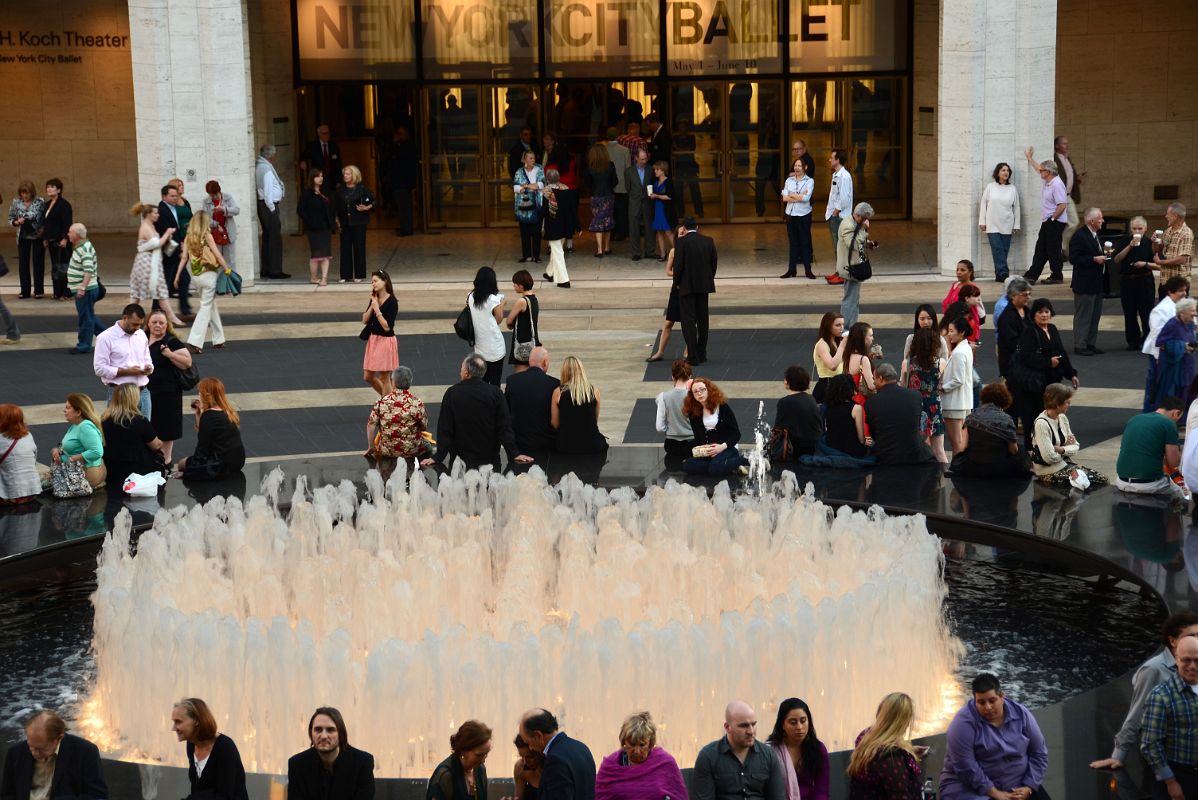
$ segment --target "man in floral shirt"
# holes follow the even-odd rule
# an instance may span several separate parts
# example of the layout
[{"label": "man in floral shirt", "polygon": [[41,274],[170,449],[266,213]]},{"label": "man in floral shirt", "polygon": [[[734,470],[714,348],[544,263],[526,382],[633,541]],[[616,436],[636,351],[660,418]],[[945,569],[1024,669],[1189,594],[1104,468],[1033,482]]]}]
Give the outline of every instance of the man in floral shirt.
[{"label": "man in floral shirt", "polygon": [[368,448],[378,457],[399,458],[415,458],[426,452],[426,444],[421,434],[427,427],[427,414],[423,402],[410,391],[413,378],[412,369],[401,365],[394,372],[392,378],[395,389],[378,400],[373,407],[367,425]]}]

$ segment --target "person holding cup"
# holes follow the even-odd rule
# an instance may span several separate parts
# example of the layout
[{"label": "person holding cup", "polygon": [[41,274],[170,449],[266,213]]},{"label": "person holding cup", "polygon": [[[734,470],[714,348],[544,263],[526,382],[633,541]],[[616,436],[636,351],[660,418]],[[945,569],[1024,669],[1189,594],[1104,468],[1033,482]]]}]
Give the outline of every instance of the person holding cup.
[{"label": "person holding cup", "polygon": [[1169,205],[1165,213],[1168,229],[1154,231],[1153,237],[1154,263],[1159,267],[1162,288],[1157,298],[1163,297],[1163,283],[1171,277],[1178,276],[1189,279],[1194,251],[1194,234],[1185,221],[1186,209],[1183,204],[1176,202]]},{"label": "person holding cup", "polygon": [[1149,317],[1155,301],[1154,290],[1154,270],[1160,270],[1154,263],[1152,243],[1147,234],[1147,222],[1143,216],[1135,216],[1129,222],[1130,236],[1113,258],[1120,271],[1120,295],[1124,318],[1124,329],[1127,351],[1140,351],[1149,330]]},{"label": "person holding cup", "polygon": [[1095,346],[1102,312],[1103,292],[1103,275],[1105,264],[1110,258],[1110,249],[1098,236],[1104,221],[1102,211],[1094,207],[1085,210],[1083,217],[1084,225],[1076,230],[1070,239],[1068,252],[1073,271],[1070,287],[1075,297],[1075,307],[1073,321],[1074,343],[1074,353],[1083,356],[1090,356],[1104,353]]}]

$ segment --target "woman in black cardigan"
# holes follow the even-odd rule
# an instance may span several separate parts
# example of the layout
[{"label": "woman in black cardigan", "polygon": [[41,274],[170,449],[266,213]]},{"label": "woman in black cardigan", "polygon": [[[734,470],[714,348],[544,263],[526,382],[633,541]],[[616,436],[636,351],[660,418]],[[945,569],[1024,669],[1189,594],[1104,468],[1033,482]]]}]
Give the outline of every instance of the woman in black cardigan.
[{"label": "woman in black cardigan", "polygon": [[188,772],[191,789],[190,800],[248,800],[245,773],[236,744],[228,736],[218,733],[215,720],[206,703],[198,698],[185,698],[177,703],[172,710],[172,728],[180,741],[185,742],[189,766]]},{"label": "woman in black cardigan", "polygon": [[42,235],[50,260],[53,295],[56,300],[62,300],[74,297],[67,287],[67,270],[72,250],[67,234],[73,222],[73,207],[62,197],[63,183],[59,178],[52,178],[46,182],[46,207]]},{"label": "woman in black cardigan", "polygon": [[727,404],[725,396],[715,383],[705,378],[696,378],[691,381],[690,390],[683,403],[683,412],[689,419],[694,434],[695,456],[684,461],[683,468],[687,473],[725,476],[742,467],[748,468],[748,461],[739,454],[737,447],[741,434],[735,415]]},{"label": "woman in black cardigan", "polygon": [[1031,304],[1031,322],[1021,336],[1017,353],[1013,360],[1019,359],[1008,378],[1008,384],[1014,384],[1018,413],[1023,424],[1025,447],[1030,452],[1031,435],[1036,417],[1044,410],[1043,391],[1049,384],[1063,382],[1077,388],[1079,383],[1077,370],[1073,367],[1058,330],[1051,322],[1055,310],[1048,298],[1038,298]]}]

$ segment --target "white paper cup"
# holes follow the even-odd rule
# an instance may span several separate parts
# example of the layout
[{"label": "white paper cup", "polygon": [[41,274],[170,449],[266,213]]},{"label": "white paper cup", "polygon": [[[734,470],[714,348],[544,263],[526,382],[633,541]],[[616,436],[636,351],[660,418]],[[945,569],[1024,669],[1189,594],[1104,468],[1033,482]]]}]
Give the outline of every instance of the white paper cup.
[{"label": "white paper cup", "polygon": [[646,189],[647,192],[647,196],[651,196],[654,192],[654,187],[652,186],[647,186]]}]

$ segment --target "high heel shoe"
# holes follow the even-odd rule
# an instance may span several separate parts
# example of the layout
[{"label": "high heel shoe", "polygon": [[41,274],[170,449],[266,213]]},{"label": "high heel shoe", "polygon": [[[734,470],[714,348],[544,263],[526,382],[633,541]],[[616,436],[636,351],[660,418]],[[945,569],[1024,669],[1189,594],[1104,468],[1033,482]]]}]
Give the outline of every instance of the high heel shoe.
[{"label": "high heel shoe", "polygon": [[657,356],[652,356],[645,359],[645,361],[650,363],[662,361],[664,356],[662,355],[655,355]]}]

